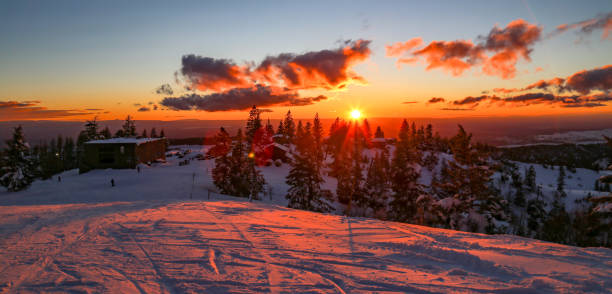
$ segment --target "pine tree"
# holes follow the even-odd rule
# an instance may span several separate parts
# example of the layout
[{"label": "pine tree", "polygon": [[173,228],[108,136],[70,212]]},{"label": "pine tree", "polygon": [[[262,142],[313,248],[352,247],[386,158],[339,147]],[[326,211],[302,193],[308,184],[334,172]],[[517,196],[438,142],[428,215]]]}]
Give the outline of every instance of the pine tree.
[{"label": "pine tree", "polygon": [[30,154],[30,149],[28,143],[25,141],[23,131],[21,126],[14,128],[12,139],[6,141],[7,146],[0,161],[0,185],[6,187],[8,191],[15,192],[27,188],[33,181],[35,177],[37,164]]},{"label": "pine tree", "polygon": [[384,138],[384,133],[381,128],[380,126],[377,126],[374,137],[377,138]]},{"label": "pine tree", "polygon": [[284,127],[285,143],[289,144],[293,144],[293,140],[295,136],[296,128],[295,130],[296,126],[295,124],[290,110],[289,110],[286,115],[284,122]]},{"label": "pine tree", "polygon": [[363,125],[361,129],[362,130],[364,145],[367,148],[371,145],[371,141],[372,137],[371,128],[367,119],[364,119],[363,121]]},{"label": "pine tree", "polygon": [[141,135],[142,138],[148,138],[148,135],[146,129],[143,129],[143,131]]},{"label": "pine tree", "polygon": [[390,187],[387,174],[388,175],[390,167],[386,152],[378,152],[373,159],[372,159],[367,172],[367,176],[365,184],[366,203],[361,204],[359,205],[370,209],[372,213],[372,216],[383,219],[386,219],[387,204],[390,192]]},{"label": "pine tree", "polygon": [[447,181],[443,181],[435,188],[440,194],[441,201],[444,205],[442,217],[447,227],[461,230],[481,232],[494,232],[493,219],[506,220],[500,198],[489,185],[493,171],[487,164],[487,154],[471,146],[471,134],[466,133],[461,125],[459,131],[450,141],[450,146],[454,160],[449,162],[446,172]]},{"label": "pine tree", "polygon": [[215,145],[209,150],[208,154],[212,155],[215,159],[215,166],[212,171],[212,175],[214,183],[220,190],[223,193],[228,194],[232,193],[230,167],[231,163],[228,154],[230,150],[232,142],[231,138],[224,128],[222,126],[215,137]]},{"label": "pine tree", "polygon": [[276,134],[277,136],[277,142],[281,144],[286,144],[285,139],[285,129],[283,124],[283,120],[281,119],[278,126]]},{"label": "pine tree", "polygon": [[313,156],[312,156],[315,163],[318,171],[322,171],[321,170],[324,164],[325,158],[325,154],[323,148],[323,128],[319,118],[319,116],[317,112],[313,120],[312,131],[312,136],[314,144]]},{"label": "pine tree", "polygon": [[155,127],[154,126],[151,130],[150,135],[151,138],[158,138],[157,132]]},{"label": "pine tree", "polygon": [[102,139],[110,139],[112,136],[109,128],[106,126],[100,133],[101,140]]},{"label": "pine tree", "polygon": [[76,167],[75,146],[74,141],[71,137],[67,137],[63,152],[64,166],[65,169],[68,170],[72,169]]},{"label": "pine tree", "polygon": [[124,137],[137,137],[135,123],[133,119],[132,119],[130,115],[129,114],[126,118],[124,125],[122,126],[123,136]]},{"label": "pine tree", "polygon": [[165,134],[164,129],[162,129],[159,136],[161,138],[165,138],[166,137]]},{"label": "pine tree", "polygon": [[525,186],[527,186],[529,191],[531,192],[535,192],[536,188],[536,173],[534,167],[533,168],[532,164],[526,172],[525,181]]},{"label": "pine tree", "polygon": [[[296,151],[293,155],[294,159],[291,163],[291,170],[286,178],[286,182],[290,187],[286,196],[289,202],[288,207],[313,211],[326,212],[333,210],[332,206],[326,201],[331,198],[331,191],[320,188],[324,181],[321,172],[317,157],[318,155],[315,138],[312,133],[310,123],[303,128],[300,120],[298,124],[297,132],[295,137]],[[320,126],[315,127],[320,129]],[[318,116],[314,118],[317,120]]]},{"label": "pine tree", "polygon": [[246,138],[249,145],[249,147],[253,144],[253,140],[256,134],[262,127],[262,123],[260,117],[260,112],[256,107],[254,104],[251,110],[250,110],[246,128]]},{"label": "pine tree", "polygon": [[391,212],[395,220],[406,222],[415,222],[417,218],[417,208],[416,203],[418,198],[424,193],[423,188],[418,182],[419,172],[417,164],[418,158],[416,149],[412,143],[413,142],[407,121],[403,120],[391,165],[391,188],[393,193],[390,205]]}]

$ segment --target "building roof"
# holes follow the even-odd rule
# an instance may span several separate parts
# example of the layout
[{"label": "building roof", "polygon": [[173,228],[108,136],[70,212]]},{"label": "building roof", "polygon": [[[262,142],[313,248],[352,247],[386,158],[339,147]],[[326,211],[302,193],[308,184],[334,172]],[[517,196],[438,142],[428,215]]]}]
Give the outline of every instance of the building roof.
[{"label": "building roof", "polygon": [[99,140],[96,140],[85,142],[85,144],[134,144],[138,145],[154,141],[160,140],[163,138],[137,138],[122,137],[118,138],[115,138]]}]

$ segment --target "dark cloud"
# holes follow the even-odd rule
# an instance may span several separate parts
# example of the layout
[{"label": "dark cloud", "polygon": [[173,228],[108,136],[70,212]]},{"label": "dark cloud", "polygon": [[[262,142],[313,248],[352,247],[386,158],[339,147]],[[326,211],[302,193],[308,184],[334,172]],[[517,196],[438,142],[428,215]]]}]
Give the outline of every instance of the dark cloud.
[{"label": "dark cloud", "polygon": [[144,106],[143,106],[141,107],[136,111],[141,112],[147,112],[152,110],[148,107]]},{"label": "dark cloud", "polygon": [[40,106],[40,101],[0,101],[0,121],[23,119],[46,119],[66,117],[88,115],[94,114],[93,112],[84,110],[68,109],[69,110],[59,109],[49,109],[46,107]]},{"label": "dark cloud", "polygon": [[[203,95],[197,94],[190,94],[179,97],[166,97],[161,104],[175,110],[195,109],[209,111],[216,111],[248,109],[254,105],[260,106],[281,105],[292,105],[296,106],[307,105],[327,98],[325,96],[311,97],[299,97],[298,90],[309,89],[316,89],[335,90],[344,88],[350,84],[357,83],[365,83],[364,79],[352,70],[353,66],[369,58],[371,53],[368,40],[344,41],[339,48],[333,49],[307,52],[302,54],[284,53],[266,57],[260,64],[248,63],[237,65],[234,61],[227,59],[218,59],[193,55],[185,55],[182,59],[182,66],[180,73],[188,89],[215,92]],[[176,78],[180,78],[177,73]]]},{"label": "dark cloud", "polygon": [[570,24],[563,24],[558,26],[550,35],[551,36],[557,35],[565,32],[571,30],[576,30],[577,33],[583,35],[589,35],[597,30],[603,30],[601,39],[609,39],[610,37],[609,33],[612,29],[612,12],[605,14],[601,14],[593,18],[578,22]]},{"label": "dark cloud", "polygon": [[436,103],[445,102],[445,99],[441,97],[432,97],[432,98],[428,100],[428,104],[432,104]]},{"label": "dark cloud", "polygon": [[549,93],[527,93],[503,98],[493,95],[490,96],[486,95],[475,97],[470,96],[459,100],[453,101],[452,105],[470,106],[468,107],[473,108],[484,102],[501,104],[502,105],[509,105],[524,106],[536,104],[546,104],[555,105],[563,107],[571,107],[575,108],[582,107],[591,107],[606,106],[606,102],[612,101],[612,97],[607,94],[583,95],[560,95]]},{"label": "dark cloud", "polygon": [[612,65],[607,65],[602,67],[588,70],[583,70],[575,73],[566,78],[557,77],[547,80],[541,80],[531,84],[523,88],[515,88],[511,89],[499,88],[492,90],[497,93],[511,93],[532,90],[555,90],[560,93],[567,91],[573,91],[585,95],[595,91],[609,92],[612,87]]},{"label": "dark cloud", "polygon": [[315,51],[299,54],[283,53],[276,56],[269,56],[260,63],[254,71],[254,75],[275,86],[284,86],[293,89],[305,89],[312,88],[335,89],[342,88],[353,82],[364,82],[363,78],[354,73],[351,68],[355,64],[365,60],[370,57],[371,51],[369,48],[370,41],[364,40],[359,40],[355,41],[346,41],[339,49]]},{"label": "dark cloud", "polygon": [[133,106],[138,107],[142,106],[141,105],[140,103],[134,103]]},{"label": "dark cloud", "polygon": [[595,90],[599,90],[607,92],[612,88],[612,65],[608,65],[590,70],[585,70],[575,73],[567,78],[564,88],[567,90],[579,92],[585,94]]},{"label": "dark cloud", "polygon": [[513,78],[516,74],[516,64],[520,58],[530,62],[531,47],[540,39],[541,28],[523,20],[519,19],[509,23],[505,28],[494,27],[487,36],[479,36],[476,43],[466,40],[444,41],[434,41],[419,49],[422,38],[414,38],[404,43],[401,42],[386,46],[388,57],[398,57],[397,64],[408,63],[413,63],[421,59],[425,61],[427,70],[440,68],[456,76],[475,66],[482,66],[483,73],[494,76],[499,76],[504,79]]},{"label": "dark cloud", "polygon": [[103,109],[92,108],[88,108],[84,110],[91,111],[102,111]]},{"label": "dark cloud", "polygon": [[237,66],[232,60],[198,56],[193,54],[182,56],[182,67],[180,71],[183,77],[185,77],[191,88],[202,90],[221,90],[229,88],[245,86],[249,84],[248,77],[249,70],[247,66]]},{"label": "dark cloud", "polygon": [[448,111],[471,111],[475,109],[467,108],[441,108],[441,110]]},{"label": "dark cloud", "polygon": [[156,94],[171,95],[175,94],[172,88],[169,84],[163,84],[157,88],[156,87],[156,91],[155,89]]},{"label": "dark cloud", "polygon": [[34,106],[41,103],[39,102],[41,101],[24,101],[20,102],[14,101],[0,101],[0,109],[5,108],[24,108]]},{"label": "dark cloud", "polygon": [[327,99],[327,97],[321,95],[316,97],[301,97],[295,92],[277,89],[267,86],[258,85],[251,88],[235,88],[224,92],[208,94],[208,95],[189,94],[178,97],[165,97],[160,104],[173,110],[199,110],[212,112],[217,111],[245,110],[251,108],[254,104],[260,107],[273,106],[298,106],[309,105],[319,101]]}]

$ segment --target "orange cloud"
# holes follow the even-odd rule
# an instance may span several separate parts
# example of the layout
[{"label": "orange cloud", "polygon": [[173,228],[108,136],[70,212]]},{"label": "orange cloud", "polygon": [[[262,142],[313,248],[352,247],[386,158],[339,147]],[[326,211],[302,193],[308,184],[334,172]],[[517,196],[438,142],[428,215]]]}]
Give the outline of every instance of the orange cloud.
[{"label": "orange cloud", "polygon": [[95,114],[94,112],[72,109],[68,110],[56,109],[49,109],[46,107],[39,106],[40,101],[24,101],[20,102],[16,101],[0,101],[0,121],[20,120],[41,119],[48,119],[88,115]]},{"label": "orange cloud", "polygon": [[549,36],[554,36],[565,32],[571,30],[577,30],[577,33],[585,35],[589,35],[594,31],[601,29],[603,31],[601,38],[602,40],[611,38],[609,33],[612,29],[612,12],[609,13],[597,16],[593,18],[578,22],[570,24],[562,24],[557,27]]},{"label": "orange cloud", "polygon": [[388,57],[398,57],[397,63],[412,63],[422,57],[425,62],[428,70],[440,68],[456,77],[475,66],[482,66],[482,72],[487,75],[498,76],[504,79],[514,78],[516,74],[516,64],[520,58],[530,62],[531,46],[540,39],[541,28],[520,19],[509,23],[505,28],[494,27],[487,36],[478,36],[477,43],[467,40],[443,41],[434,41],[422,48],[418,48],[423,41],[419,38],[415,38],[401,44],[401,42],[386,46]]}]

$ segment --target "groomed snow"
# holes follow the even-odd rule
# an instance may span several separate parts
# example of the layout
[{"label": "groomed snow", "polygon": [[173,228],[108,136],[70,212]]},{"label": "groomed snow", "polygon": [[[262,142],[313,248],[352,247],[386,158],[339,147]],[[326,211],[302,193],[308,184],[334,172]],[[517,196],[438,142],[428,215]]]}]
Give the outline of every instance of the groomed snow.
[{"label": "groomed snow", "polygon": [[[368,219],[315,213],[285,208],[283,196],[287,186],[283,183],[288,166],[263,168],[264,174],[274,188],[272,200],[248,202],[243,199],[212,193],[209,201],[207,188],[213,188],[209,174],[213,161],[191,161],[190,165],[178,166],[180,159],[170,156],[167,163],[142,167],[140,174],[135,170],[96,170],[80,175],[73,171],[63,172],[61,180],[36,181],[30,189],[15,193],[0,191],[0,292],[54,292],[169,293],[185,292],[208,293],[280,292],[343,293],[383,292],[388,293],[491,292],[514,293],[594,292],[607,293],[612,289],[612,250],[603,248],[579,248],[507,235],[483,235]],[[116,187],[109,186],[111,177],[116,181]],[[194,150],[188,157],[206,150]]]}]

